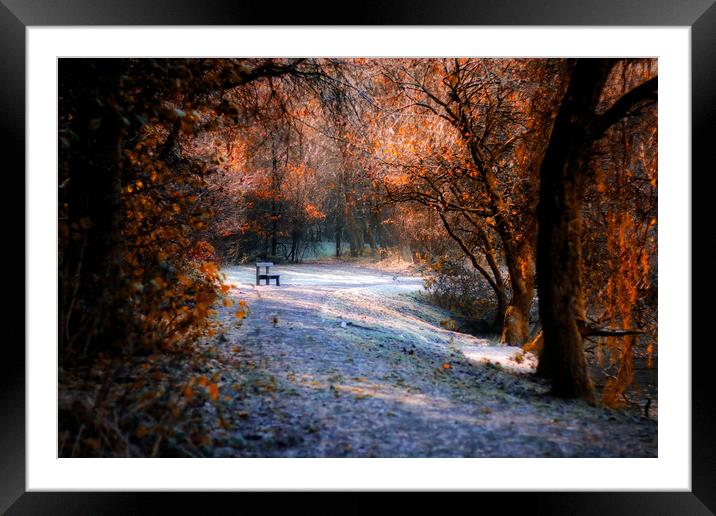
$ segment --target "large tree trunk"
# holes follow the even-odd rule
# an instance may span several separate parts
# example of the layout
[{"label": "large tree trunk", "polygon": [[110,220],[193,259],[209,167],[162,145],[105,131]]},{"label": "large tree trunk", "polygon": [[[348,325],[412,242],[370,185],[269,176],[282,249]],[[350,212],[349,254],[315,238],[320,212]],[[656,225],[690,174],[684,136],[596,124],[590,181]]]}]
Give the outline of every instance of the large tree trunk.
[{"label": "large tree trunk", "polygon": [[573,67],[571,79],[557,116],[540,172],[540,199],[538,209],[537,276],[540,316],[543,328],[544,345],[538,372],[552,378],[552,391],[557,396],[591,398],[593,386],[589,376],[584,352],[581,328],[585,320],[585,306],[581,275],[582,264],[581,241],[581,204],[589,152],[593,139],[589,132],[594,113],[603,85],[612,66],[611,60],[599,59],[580,59]]}]

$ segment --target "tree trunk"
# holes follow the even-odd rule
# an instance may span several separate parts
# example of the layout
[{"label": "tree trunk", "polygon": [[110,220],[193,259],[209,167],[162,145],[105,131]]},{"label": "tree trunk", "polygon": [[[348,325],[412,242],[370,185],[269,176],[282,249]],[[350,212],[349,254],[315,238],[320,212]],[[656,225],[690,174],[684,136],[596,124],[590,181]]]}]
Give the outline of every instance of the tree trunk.
[{"label": "tree trunk", "polygon": [[501,344],[521,346],[529,340],[529,311],[531,304],[531,296],[528,297],[525,293],[514,293],[509,304],[503,312],[503,320],[500,340]]},{"label": "tree trunk", "polygon": [[277,159],[275,155],[275,149],[272,144],[272,151],[273,155],[272,164],[272,189],[271,212],[271,230],[270,234],[271,256],[277,256],[277,243],[278,221],[279,215],[277,197],[279,194],[279,183],[277,165]]},{"label": "tree trunk", "polygon": [[581,240],[581,207],[589,150],[593,141],[589,130],[602,88],[612,65],[611,59],[580,59],[573,67],[571,79],[558,113],[540,171],[540,196],[538,212],[537,272],[540,316],[543,328],[544,345],[538,369],[539,373],[552,378],[552,393],[562,397],[592,397],[593,386],[588,373],[580,326],[585,320],[585,306],[581,275],[582,263]]},{"label": "tree trunk", "polygon": [[545,185],[543,191],[551,191],[552,196],[540,210],[540,236],[538,246],[538,287],[540,302],[540,316],[543,327],[544,344],[538,372],[552,378],[554,394],[566,397],[588,397],[592,390],[583,349],[583,343],[578,321],[584,319],[584,302],[581,279],[582,256],[581,245],[580,185],[573,173],[572,179]]},{"label": "tree trunk", "polygon": [[504,334],[504,326],[506,319],[506,314],[508,305],[507,298],[504,288],[502,289],[493,289],[497,298],[497,303],[495,315],[492,325],[493,330],[497,333]]},{"label": "tree trunk", "polygon": [[358,231],[356,226],[355,217],[353,210],[353,197],[352,193],[346,191],[344,197],[345,202],[344,213],[344,217],[346,221],[346,227],[348,234],[350,249],[350,255],[353,257],[357,257],[361,253],[362,249],[360,249]]},{"label": "tree trunk", "polygon": [[290,260],[293,264],[298,262],[299,249],[300,241],[300,232],[295,230],[292,233],[292,239],[290,256]]},{"label": "tree trunk", "polygon": [[335,231],[335,256],[340,258],[341,254],[341,242],[342,226],[338,225],[337,224]]},{"label": "tree trunk", "polygon": [[530,248],[531,244],[523,249],[521,253],[516,256],[508,256],[508,265],[512,295],[510,302],[504,313],[504,322],[502,326],[501,343],[520,346],[529,341],[529,314],[533,299],[534,271],[535,267],[533,254]]},{"label": "tree trunk", "polygon": [[378,246],[373,230],[372,223],[372,215],[369,216],[364,223],[364,233],[368,242],[371,251],[371,255],[375,256]]}]

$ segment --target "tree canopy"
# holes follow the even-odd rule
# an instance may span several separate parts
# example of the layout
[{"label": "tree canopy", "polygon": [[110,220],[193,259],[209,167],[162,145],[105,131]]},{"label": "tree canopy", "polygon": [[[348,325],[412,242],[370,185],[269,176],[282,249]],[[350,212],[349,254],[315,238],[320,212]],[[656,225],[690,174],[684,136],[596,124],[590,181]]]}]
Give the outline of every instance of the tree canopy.
[{"label": "tree canopy", "polygon": [[[59,343],[61,367],[71,368],[98,355],[190,354],[194,343],[217,334],[216,305],[229,303],[221,266],[263,259],[296,263],[325,254],[346,258],[399,254],[421,266],[434,301],[475,321],[476,328],[539,355],[538,373],[550,379],[556,396],[595,399],[614,407],[627,402],[635,355],[651,361],[657,346],[657,64],[655,59],[316,58],[198,59],[59,59]],[[596,394],[589,370],[590,362],[607,371],[607,384]],[[243,320],[249,309],[239,304],[235,317]]]}]

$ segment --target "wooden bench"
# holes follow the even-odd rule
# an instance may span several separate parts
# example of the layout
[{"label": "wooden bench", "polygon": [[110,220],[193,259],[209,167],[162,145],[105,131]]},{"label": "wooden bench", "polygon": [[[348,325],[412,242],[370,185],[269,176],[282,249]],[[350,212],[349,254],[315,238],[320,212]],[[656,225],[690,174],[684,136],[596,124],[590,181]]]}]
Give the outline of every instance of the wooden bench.
[{"label": "wooden bench", "polygon": [[[274,266],[273,262],[256,262],[256,285],[260,285],[260,281],[264,279],[266,280],[266,285],[269,285],[271,279],[276,279],[276,286],[280,286],[279,277],[280,279],[280,274],[270,274],[270,267]],[[265,267],[265,273],[261,274],[260,270],[261,267]]]}]

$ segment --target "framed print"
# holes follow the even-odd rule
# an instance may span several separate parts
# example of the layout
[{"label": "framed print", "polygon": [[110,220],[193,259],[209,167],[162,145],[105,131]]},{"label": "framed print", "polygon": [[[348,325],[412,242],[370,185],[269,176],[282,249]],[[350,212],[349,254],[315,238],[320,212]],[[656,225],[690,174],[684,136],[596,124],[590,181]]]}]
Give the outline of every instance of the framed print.
[{"label": "framed print", "polygon": [[[9,346],[2,362],[0,510],[12,513],[156,512],[175,491],[238,491],[231,498],[253,491],[468,491],[480,500],[503,495],[546,513],[650,512],[708,514],[715,510],[713,424],[706,343],[692,338],[691,237],[691,169],[705,169],[713,136],[716,7],[708,0],[600,3],[555,1],[536,9],[528,2],[395,2],[358,8],[348,21],[325,16],[331,10],[193,1],[154,3],[70,0],[65,4],[1,0],[3,139],[25,196],[25,269],[25,349]],[[581,184],[554,170],[585,170]],[[657,334],[662,343],[657,369],[652,371]],[[644,383],[627,392],[636,374]],[[194,509],[182,494],[180,509]]]}]

